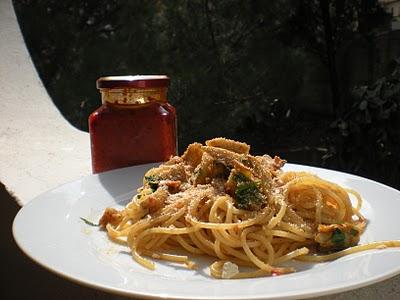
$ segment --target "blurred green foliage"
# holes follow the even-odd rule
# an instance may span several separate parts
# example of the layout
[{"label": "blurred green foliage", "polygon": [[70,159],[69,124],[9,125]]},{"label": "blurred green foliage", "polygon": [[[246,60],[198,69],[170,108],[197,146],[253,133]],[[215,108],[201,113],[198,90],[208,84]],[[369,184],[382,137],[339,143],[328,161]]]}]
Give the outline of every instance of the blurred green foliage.
[{"label": "blurred green foliage", "polygon": [[[182,147],[194,140],[203,140],[214,135],[234,136],[236,129],[247,116],[236,113],[239,107],[246,106],[251,99],[253,109],[272,95],[280,99],[293,99],[299,90],[305,66],[295,49],[284,48],[275,36],[283,15],[289,15],[290,6],[284,1],[278,1],[275,5],[267,5],[262,1],[226,1],[217,3],[206,1],[26,1],[16,2],[18,14],[36,65],[55,103],[71,123],[82,129],[87,129],[87,115],[99,105],[99,95],[94,82],[99,76],[130,74],[168,74],[172,80],[169,95],[170,100],[177,108],[179,116],[179,137]],[[25,24],[33,24],[29,28]]]},{"label": "blurred green foliage", "polygon": [[391,52],[377,45],[377,39],[388,34],[390,18],[375,0],[302,0],[250,1],[228,0],[156,1],[86,0],[82,1],[25,0],[14,3],[25,39],[39,73],[51,97],[64,116],[76,127],[87,131],[87,116],[100,105],[100,96],[94,84],[99,76],[135,74],[168,74],[171,78],[169,101],[177,108],[180,152],[190,143],[217,136],[223,136],[245,141],[252,145],[253,152],[278,154],[292,162],[320,165],[352,172],[400,186],[398,139],[398,72],[386,77],[380,73],[392,57],[379,54]]},{"label": "blurred green foliage", "polygon": [[353,172],[367,176],[373,176],[393,186],[399,186],[400,154],[400,114],[400,61],[396,60],[392,73],[377,80],[369,86],[356,86],[352,92],[355,101],[350,109],[331,124],[331,129],[327,139],[330,151],[323,157],[330,165],[334,165],[345,171]]}]

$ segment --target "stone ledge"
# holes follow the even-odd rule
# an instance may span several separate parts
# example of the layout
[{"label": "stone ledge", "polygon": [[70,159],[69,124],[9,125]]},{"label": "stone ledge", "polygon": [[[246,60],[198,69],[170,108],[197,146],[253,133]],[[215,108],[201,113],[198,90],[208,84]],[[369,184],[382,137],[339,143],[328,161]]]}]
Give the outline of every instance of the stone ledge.
[{"label": "stone ledge", "polygon": [[14,195],[20,205],[24,205],[31,199],[43,192],[61,184],[91,173],[90,162],[90,147],[88,134],[76,129],[67,122],[57,109],[45,89],[38,75],[27,50],[10,0],[1,0],[0,5],[0,97],[1,101],[0,114],[0,180],[6,187],[9,192]]}]

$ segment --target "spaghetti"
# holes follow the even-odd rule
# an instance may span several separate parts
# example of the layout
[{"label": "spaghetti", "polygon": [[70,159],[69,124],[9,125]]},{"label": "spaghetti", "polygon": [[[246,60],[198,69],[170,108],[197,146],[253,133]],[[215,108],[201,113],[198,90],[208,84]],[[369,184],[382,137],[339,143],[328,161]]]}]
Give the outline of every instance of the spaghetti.
[{"label": "spaghetti", "polygon": [[[363,200],[356,191],[344,188],[306,172],[285,172],[280,169],[286,162],[278,157],[262,156],[253,156],[249,154],[250,147],[246,144],[222,138],[208,140],[204,145],[197,143],[191,144],[181,157],[173,157],[167,162],[145,173],[142,186],[129,204],[121,211],[108,207],[99,221],[105,227],[111,240],[129,246],[134,260],[146,268],[154,269],[155,265],[149,258],[165,260],[185,265],[192,270],[197,265],[186,256],[173,254],[175,250],[183,250],[194,255],[205,254],[218,259],[210,267],[210,274],[216,278],[246,278],[289,273],[295,270],[282,264],[293,259],[308,261],[324,261],[334,259],[351,253],[373,248],[400,246],[399,240],[356,246],[366,226],[366,220],[360,212]],[[239,266],[248,267],[249,271],[239,271]],[[315,255],[317,251],[327,252],[323,255]],[[350,198],[354,198],[354,206]]]}]

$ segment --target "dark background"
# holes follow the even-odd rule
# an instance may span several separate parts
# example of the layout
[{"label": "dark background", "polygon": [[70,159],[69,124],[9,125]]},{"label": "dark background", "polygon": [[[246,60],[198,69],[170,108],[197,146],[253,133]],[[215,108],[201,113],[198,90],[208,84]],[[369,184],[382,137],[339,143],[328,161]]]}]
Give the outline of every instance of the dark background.
[{"label": "dark background", "polygon": [[244,141],[252,145],[253,153],[279,155],[289,161],[341,170],[371,178],[395,187],[400,187],[399,158],[399,132],[400,70],[397,58],[400,54],[400,31],[395,30],[397,20],[388,8],[384,8],[376,1],[332,0],[274,1],[204,0],[182,1],[88,1],[26,0],[14,2],[19,21],[28,47],[37,69],[52,99],[69,122],[78,128],[87,130],[87,116],[100,105],[100,96],[95,86],[96,78],[106,75],[146,74],[167,74],[172,78],[168,97],[178,112],[180,153],[191,142],[222,136]]}]

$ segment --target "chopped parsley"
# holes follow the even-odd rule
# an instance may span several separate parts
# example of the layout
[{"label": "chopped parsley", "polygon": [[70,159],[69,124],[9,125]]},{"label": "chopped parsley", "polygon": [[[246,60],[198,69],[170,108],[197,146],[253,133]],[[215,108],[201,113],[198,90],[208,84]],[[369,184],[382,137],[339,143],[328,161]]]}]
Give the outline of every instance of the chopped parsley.
[{"label": "chopped parsley", "polygon": [[236,173],[234,176],[234,179],[238,184],[241,183],[250,181],[252,181],[243,174],[241,173]]},{"label": "chopped parsley", "polygon": [[82,217],[79,218],[88,225],[96,227],[100,226],[101,225],[92,222]]},{"label": "chopped parsley", "polygon": [[337,228],[333,231],[331,239],[334,244],[339,245],[343,244],[345,240],[345,234],[339,229]]},{"label": "chopped parsley", "polygon": [[264,199],[260,191],[257,183],[251,180],[241,173],[237,173],[234,178],[237,183],[235,191],[235,197],[236,203],[238,208],[242,209],[251,210],[256,210],[260,208],[264,201]]},{"label": "chopped parsley", "polygon": [[158,189],[161,178],[159,176],[153,175],[149,175],[151,176],[145,176],[145,179],[147,182],[152,191],[153,192],[154,192]]}]

